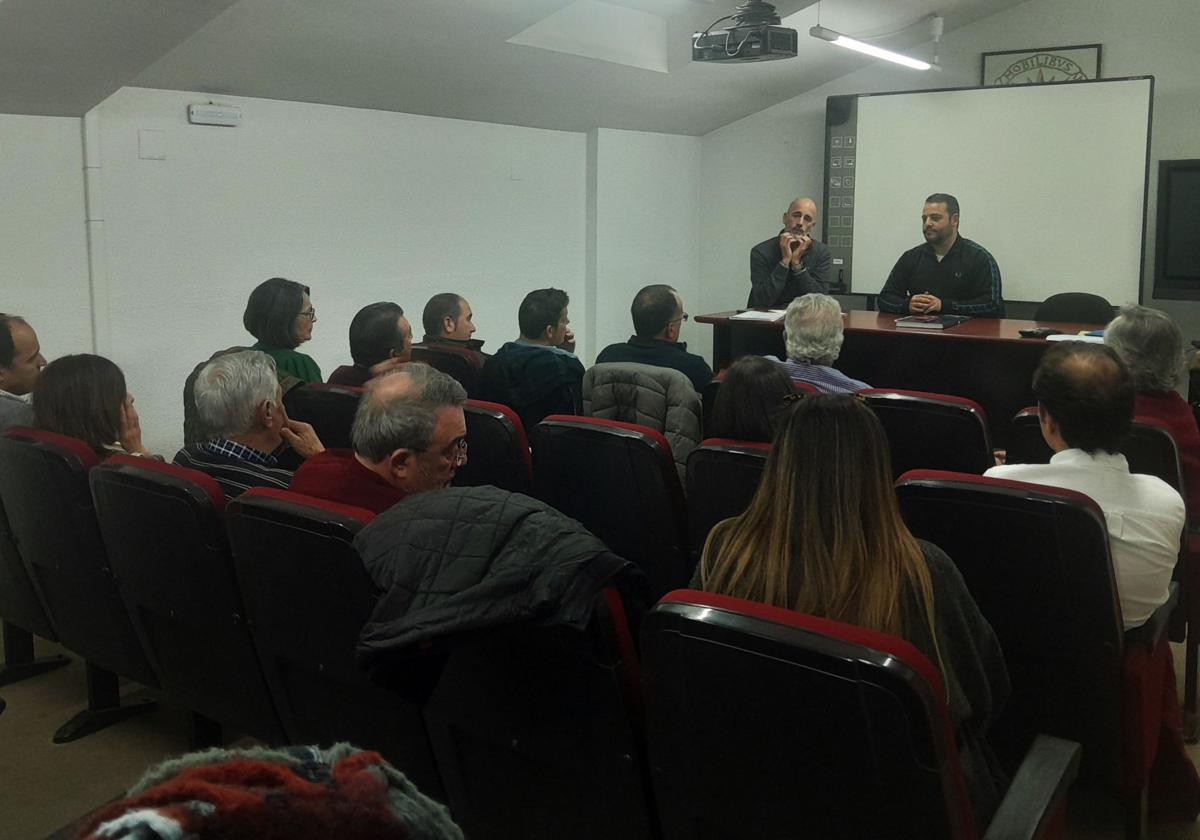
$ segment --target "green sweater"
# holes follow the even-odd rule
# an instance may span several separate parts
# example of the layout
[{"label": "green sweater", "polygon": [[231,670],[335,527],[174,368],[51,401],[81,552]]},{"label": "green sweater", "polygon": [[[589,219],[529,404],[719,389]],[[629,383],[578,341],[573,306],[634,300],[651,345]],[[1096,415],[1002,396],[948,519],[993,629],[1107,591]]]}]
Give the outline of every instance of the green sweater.
[{"label": "green sweater", "polygon": [[251,347],[272,357],[275,361],[278,375],[281,377],[286,374],[293,376],[305,382],[322,382],[323,378],[319,367],[311,357],[294,349],[272,348],[264,346],[261,342],[257,342]]}]

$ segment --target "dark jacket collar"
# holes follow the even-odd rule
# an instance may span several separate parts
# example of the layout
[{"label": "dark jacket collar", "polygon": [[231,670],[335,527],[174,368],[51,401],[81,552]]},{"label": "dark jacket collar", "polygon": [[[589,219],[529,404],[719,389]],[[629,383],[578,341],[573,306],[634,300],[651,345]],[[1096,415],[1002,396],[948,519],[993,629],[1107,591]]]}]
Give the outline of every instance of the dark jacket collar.
[{"label": "dark jacket collar", "polygon": [[479,351],[485,341],[476,339],[463,340],[459,340],[442,337],[431,336],[427,334],[423,338],[422,344],[446,344],[466,348],[472,350]]},{"label": "dark jacket collar", "polygon": [[671,342],[664,339],[652,338],[647,338],[635,335],[632,335],[628,342],[630,345],[646,347],[656,347],[663,346],[677,349],[686,353],[687,347],[686,342]]}]

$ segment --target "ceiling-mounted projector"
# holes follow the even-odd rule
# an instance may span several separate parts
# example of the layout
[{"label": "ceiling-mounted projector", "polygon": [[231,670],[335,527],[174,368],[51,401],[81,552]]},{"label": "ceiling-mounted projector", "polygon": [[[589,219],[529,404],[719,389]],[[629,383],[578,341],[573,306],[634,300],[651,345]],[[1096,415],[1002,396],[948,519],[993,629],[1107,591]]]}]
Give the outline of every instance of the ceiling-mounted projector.
[{"label": "ceiling-mounted projector", "polygon": [[[719,19],[702,32],[693,35],[692,61],[755,61],[787,58],[797,56],[798,37],[796,30],[779,26],[781,20],[773,4],[760,0],[747,0],[738,6],[734,14]],[[735,24],[725,29],[715,30],[711,27],[730,18]]]}]

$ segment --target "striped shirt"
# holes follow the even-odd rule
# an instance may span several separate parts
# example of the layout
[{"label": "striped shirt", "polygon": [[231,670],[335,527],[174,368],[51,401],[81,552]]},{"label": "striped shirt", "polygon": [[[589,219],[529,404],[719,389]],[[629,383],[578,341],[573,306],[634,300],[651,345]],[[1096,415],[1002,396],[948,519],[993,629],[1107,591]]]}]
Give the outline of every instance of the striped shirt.
[{"label": "striped shirt", "polygon": [[823,393],[839,393],[852,392],[872,387],[866,383],[850,378],[833,367],[807,363],[808,362],[782,361],[775,357],[768,356],[767,358],[780,364],[792,380],[814,386]]},{"label": "striped shirt", "polygon": [[287,489],[293,475],[292,471],[279,468],[276,459],[271,455],[227,439],[218,439],[209,442],[189,445],[178,451],[172,461],[177,465],[209,474],[220,486],[227,500],[235,497],[253,487],[263,487]]}]

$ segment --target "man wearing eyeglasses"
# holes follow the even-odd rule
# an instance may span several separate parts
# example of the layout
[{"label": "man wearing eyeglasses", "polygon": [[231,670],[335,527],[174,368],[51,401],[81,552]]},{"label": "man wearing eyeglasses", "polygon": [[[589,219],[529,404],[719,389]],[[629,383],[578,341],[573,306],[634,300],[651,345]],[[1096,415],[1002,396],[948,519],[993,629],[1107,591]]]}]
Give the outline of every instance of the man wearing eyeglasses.
[{"label": "man wearing eyeglasses", "polygon": [[782,308],[797,296],[807,293],[825,293],[830,291],[831,255],[828,246],[810,236],[818,215],[815,202],[809,198],[797,198],[789,206],[782,219],[783,228],[777,236],[757,244],[751,251],[751,288],[747,307]]},{"label": "man wearing eyeglasses", "polygon": [[466,427],[463,409],[467,393],[457,381],[423,363],[410,363],[402,370],[371,380],[359,404],[352,430],[353,450],[333,449],[307,459],[296,472],[289,490],[381,513],[408,495],[446,487],[467,459]]},{"label": "man wearing eyeglasses", "polygon": [[643,287],[636,295],[631,306],[631,312],[635,333],[627,342],[609,345],[597,357],[597,363],[634,363],[677,369],[688,377],[696,391],[700,392],[713,378],[713,371],[701,356],[687,352],[687,343],[679,341],[682,325],[690,318],[683,308],[682,299],[674,288],[662,283]]}]

